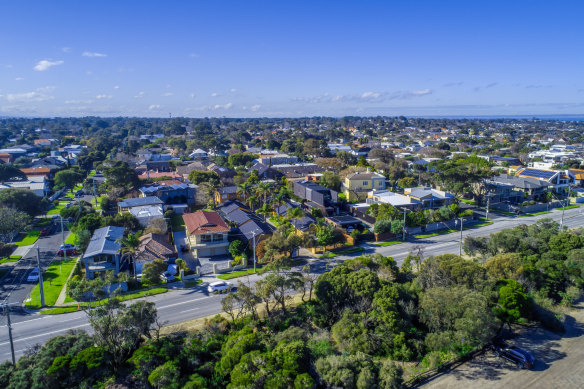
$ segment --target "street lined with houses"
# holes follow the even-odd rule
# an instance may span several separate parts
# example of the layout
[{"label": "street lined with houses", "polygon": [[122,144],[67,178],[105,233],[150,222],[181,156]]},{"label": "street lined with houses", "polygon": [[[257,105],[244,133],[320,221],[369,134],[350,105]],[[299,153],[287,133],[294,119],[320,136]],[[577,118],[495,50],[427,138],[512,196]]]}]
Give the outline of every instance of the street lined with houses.
[{"label": "street lined with houses", "polygon": [[[43,315],[17,310],[11,315],[16,356],[20,356],[30,347],[38,343],[43,344],[52,337],[76,329],[90,330],[85,312],[79,312],[57,315]],[[155,302],[161,321],[168,325],[220,313],[222,295],[210,295],[206,290],[207,283],[217,280],[213,277],[203,277],[203,284],[189,289],[171,289],[166,293],[145,298],[149,301]],[[400,264],[407,255],[421,247],[424,257],[448,253],[459,254],[460,232],[455,232],[428,238],[411,240],[407,242],[385,247],[365,243],[363,254],[379,253],[385,256],[392,256]],[[557,210],[548,214],[524,217],[495,216],[493,224],[473,229],[463,231],[463,236],[481,236],[523,224],[531,224],[543,218],[550,218],[558,222],[562,221],[562,210]],[[571,228],[584,226],[584,217],[579,209],[569,209],[564,212],[563,221],[565,227]],[[331,265],[362,254],[358,253],[348,256],[341,255],[331,260],[313,258],[309,261],[316,272],[321,272]],[[0,360],[10,360],[10,352],[5,317],[2,317],[3,330],[0,336]],[[55,235],[38,241],[44,247],[54,244],[53,240],[59,241],[61,235]],[[31,286],[25,283],[14,291],[14,297],[22,297]],[[254,275],[233,280],[253,283],[261,277]],[[28,256],[32,258],[32,249]]]}]

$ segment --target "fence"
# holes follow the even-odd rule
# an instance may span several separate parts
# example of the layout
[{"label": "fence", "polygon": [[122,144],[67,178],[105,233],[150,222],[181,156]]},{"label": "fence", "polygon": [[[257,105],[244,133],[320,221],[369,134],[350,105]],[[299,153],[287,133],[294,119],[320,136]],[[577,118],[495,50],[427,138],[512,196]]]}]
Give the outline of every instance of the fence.
[{"label": "fence", "polygon": [[514,212],[518,211],[522,213],[530,213],[541,212],[551,210],[555,208],[561,208],[563,203],[564,206],[568,205],[566,201],[553,201],[549,203],[540,203],[526,206],[506,204],[507,203],[499,203],[491,206],[491,210],[500,210],[506,212]]},{"label": "fence", "polygon": [[[411,235],[415,235],[423,233],[429,233],[445,229],[455,229],[460,228],[460,219],[453,219],[447,221],[427,224],[426,226],[418,227],[406,227],[406,233]],[[464,217],[463,220],[463,226],[467,226],[473,224],[477,222],[471,217]]]}]

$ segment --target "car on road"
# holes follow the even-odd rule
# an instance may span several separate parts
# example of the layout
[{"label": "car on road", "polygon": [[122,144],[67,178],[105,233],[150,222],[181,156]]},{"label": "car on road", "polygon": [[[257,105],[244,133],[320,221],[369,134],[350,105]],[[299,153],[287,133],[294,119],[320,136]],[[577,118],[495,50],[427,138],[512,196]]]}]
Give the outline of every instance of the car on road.
[{"label": "car on road", "polygon": [[76,248],[74,244],[62,244],[59,248],[59,250],[68,249],[74,249]]},{"label": "car on road", "polygon": [[59,251],[57,253],[58,256],[62,256],[66,255],[68,256],[72,256],[77,254],[77,252],[76,248],[72,247],[74,248],[69,248],[59,249]]},{"label": "car on road", "polygon": [[28,276],[27,278],[27,282],[36,282],[39,280],[40,272],[38,267],[35,267]]},{"label": "car on road", "polygon": [[49,227],[45,227],[40,230],[40,236],[45,236],[49,235],[52,231],[52,227],[50,225]]},{"label": "car on road", "polygon": [[523,349],[514,346],[510,346],[503,342],[494,342],[491,349],[496,356],[503,358],[515,364],[518,368],[525,369],[532,369],[535,363],[535,359],[531,353]]},{"label": "car on road", "polygon": [[232,284],[230,282],[222,281],[217,281],[215,282],[209,283],[207,290],[210,293],[218,292],[221,293],[228,290],[232,288]]}]

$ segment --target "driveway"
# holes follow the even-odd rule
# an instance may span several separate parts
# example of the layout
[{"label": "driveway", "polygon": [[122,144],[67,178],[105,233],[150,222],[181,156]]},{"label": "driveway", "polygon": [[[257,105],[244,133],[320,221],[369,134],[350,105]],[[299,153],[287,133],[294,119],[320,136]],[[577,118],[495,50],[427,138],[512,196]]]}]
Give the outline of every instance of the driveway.
[{"label": "driveway", "polygon": [[584,302],[579,302],[570,313],[566,324],[567,330],[565,334],[556,334],[541,328],[529,328],[518,331],[516,337],[509,342],[531,351],[536,359],[534,370],[521,370],[505,360],[496,357],[490,352],[485,353],[453,370],[426,383],[420,387],[433,389],[504,388],[518,389],[523,388],[562,388],[569,389],[584,388],[584,312]]}]

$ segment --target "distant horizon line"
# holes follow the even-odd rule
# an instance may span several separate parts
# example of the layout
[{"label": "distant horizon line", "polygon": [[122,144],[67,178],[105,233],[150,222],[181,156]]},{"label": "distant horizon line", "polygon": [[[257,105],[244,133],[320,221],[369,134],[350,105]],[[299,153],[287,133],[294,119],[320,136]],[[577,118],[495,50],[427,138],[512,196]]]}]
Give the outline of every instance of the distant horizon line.
[{"label": "distant horizon line", "polygon": [[24,116],[0,115],[0,119],[71,119],[90,118],[111,119],[115,118],[140,119],[206,119],[246,119],[250,120],[259,119],[301,119],[324,118],[332,118],[339,119],[344,117],[365,118],[371,118],[375,117],[390,118],[402,117],[416,119],[450,119],[448,120],[463,119],[492,120],[502,119],[535,120],[577,121],[584,121],[584,114],[540,114],[536,115],[528,114],[519,114],[515,115],[362,115],[346,115],[340,116],[324,115],[302,116],[257,116],[253,117],[221,116],[204,116],[200,117],[182,116],[169,117],[155,116],[121,116],[123,115],[111,116],[88,115],[80,116]]}]

